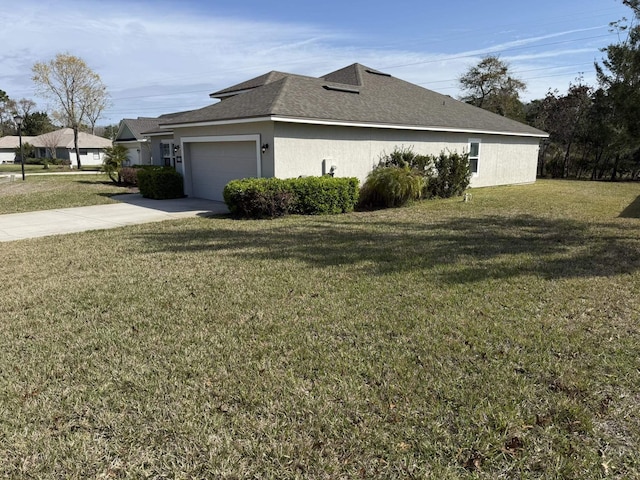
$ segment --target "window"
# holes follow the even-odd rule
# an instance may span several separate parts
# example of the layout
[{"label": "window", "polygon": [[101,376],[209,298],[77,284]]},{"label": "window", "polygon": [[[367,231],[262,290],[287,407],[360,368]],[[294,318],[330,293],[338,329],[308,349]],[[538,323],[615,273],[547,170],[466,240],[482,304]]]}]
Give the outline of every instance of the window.
[{"label": "window", "polygon": [[478,171],[480,152],[480,140],[473,139],[469,141],[469,164],[472,175],[477,175],[479,170]]},{"label": "window", "polygon": [[162,162],[164,166],[173,166],[175,161],[175,155],[174,144],[170,142],[166,143],[162,142]]}]

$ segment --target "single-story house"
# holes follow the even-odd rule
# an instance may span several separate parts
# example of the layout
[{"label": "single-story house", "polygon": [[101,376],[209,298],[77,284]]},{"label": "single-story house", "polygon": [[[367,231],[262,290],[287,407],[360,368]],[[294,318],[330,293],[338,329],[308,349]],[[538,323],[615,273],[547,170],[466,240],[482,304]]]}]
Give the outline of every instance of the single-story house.
[{"label": "single-story house", "polygon": [[143,117],[139,117],[136,119],[124,119],[120,122],[118,131],[113,143],[123,145],[128,149],[126,165],[152,165],[152,156],[149,139],[142,134],[143,131],[157,129],[159,120],[157,118]]},{"label": "single-story house", "polygon": [[471,187],[535,182],[539,142],[549,135],[532,127],[472,106],[360,64],[354,64],[318,78],[274,71],[211,94],[218,102],[200,109],[169,116],[159,121],[159,127],[172,135],[175,151],[175,167],[184,175],[185,193],[189,196],[221,200],[224,186],[232,179],[247,177],[292,177],[331,174],[344,177],[358,177],[362,182],[384,153],[390,153],[397,147],[411,148],[419,154],[439,154],[442,150],[468,152],[472,171]]},{"label": "single-story house", "polygon": [[[19,136],[5,136],[0,138],[0,164],[11,164],[15,162],[16,158],[16,151],[19,147],[20,143],[19,144],[20,140]],[[34,137],[28,136],[23,136],[22,139],[23,144],[26,143],[31,143]]]},{"label": "single-story house", "polygon": [[[33,137],[29,141],[30,144],[36,147],[36,158],[54,158],[69,161],[72,167],[78,166],[74,144],[74,135],[72,127],[58,130]],[[104,157],[104,149],[112,146],[112,142],[108,139],[84,132],[78,132],[78,144],[80,152],[80,159],[83,166],[89,166],[102,165]]]},{"label": "single-story house", "polygon": [[120,123],[118,132],[113,144],[120,144],[126,146],[128,150],[126,165],[147,165],[170,166],[175,167],[176,159],[179,155],[177,145],[174,141],[172,129],[160,128],[160,122],[165,122],[173,117],[181,115],[187,112],[179,112],[155,117],[139,117],[135,119],[123,119]]}]

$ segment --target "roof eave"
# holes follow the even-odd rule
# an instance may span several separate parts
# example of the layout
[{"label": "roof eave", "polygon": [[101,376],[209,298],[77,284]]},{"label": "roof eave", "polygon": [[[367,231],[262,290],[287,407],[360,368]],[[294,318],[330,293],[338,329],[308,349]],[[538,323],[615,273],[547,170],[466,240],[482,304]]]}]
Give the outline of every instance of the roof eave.
[{"label": "roof eave", "polygon": [[545,132],[518,132],[514,131],[483,129],[454,127],[401,124],[393,124],[370,122],[346,121],[293,117],[279,116],[272,116],[269,118],[273,121],[293,123],[356,127],[422,131],[446,132],[457,133],[482,134],[528,137],[547,138],[550,136]]},{"label": "roof eave", "polygon": [[486,129],[464,128],[440,126],[431,126],[400,124],[389,124],[383,123],[350,121],[283,116],[279,115],[272,115],[268,116],[250,117],[204,121],[188,122],[176,124],[168,124],[162,125],[168,128],[181,128],[211,126],[261,122],[268,121],[287,123],[291,123],[353,127],[422,131],[496,135],[525,137],[542,138],[548,138],[549,134],[542,132],[525,132],[505,131]]}]

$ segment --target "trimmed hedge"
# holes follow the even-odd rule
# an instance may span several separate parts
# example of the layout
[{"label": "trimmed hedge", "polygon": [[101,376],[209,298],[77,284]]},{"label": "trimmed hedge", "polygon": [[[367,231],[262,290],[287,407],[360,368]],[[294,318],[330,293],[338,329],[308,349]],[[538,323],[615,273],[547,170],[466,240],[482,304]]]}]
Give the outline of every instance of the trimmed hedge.
[{"label": "trimmed hedge", "polygon": [[309,215],[338,214],[353,211],[357,202],[359,193],[359,182],[357,178],[339,178],[328,176],[321,177],[304,177],[285,180],[289,190],[294,194],[295,200],[290,213]]},{"label": "trimmed hedge", "polygon": [[226,185],[223,194],[225,202],[233,215],[243,218],[272,218],[289,214],[315,215],[320,214],[334,214],[352,211],[355,207],[358,197],[358,178],[338,178],[328,177],[304,177],[293,179],[263,178],[252,178],[233,180]]},{"label": "trimmed hedge", "polygon": [[247,178],[230,181],[223,190],[224,201],[233,215],[242,218],[272,218],[286,215],[289,211],[293,202],[293,194],[287,188],[283,180],[276,178]]},{"label": "trimmed hedge", "polygon": [[149,168],[139,169],[137,173],[137,179],[139,190],[143,197],[155,199],[165,199],[180,198],[184,196],[183,183],[183,179],[182,175],[171,167],[155,167]]}]

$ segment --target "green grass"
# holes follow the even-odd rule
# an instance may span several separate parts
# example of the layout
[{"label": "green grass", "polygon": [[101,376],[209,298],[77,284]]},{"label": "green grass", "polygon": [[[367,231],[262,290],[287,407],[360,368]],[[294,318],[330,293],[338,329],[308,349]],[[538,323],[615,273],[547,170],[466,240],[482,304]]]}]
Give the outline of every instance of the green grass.
[{"label": "green grass", "polygon": [[[41,165],[25,165],[25,173],[50,173],[62,171],[69,171],[68,167],[49,166],[51,167],[47,170]],[[0,164],[0,174],[13,173],[20,174],[22,170],[20,164]]]},{"label": "green grass", "polygon": [[24,182],[19,176],[13,182],[6,180],[0,179],[0,214],[5,214],[59,208],[63,208],[110,203],[116,203],[109,197],[113,195],[132,192],[124,187],[119,187],[112,183],[105,174],[83,174],[81,175],[65,175],[27,176]]},{"label": "green grass", "polygon": [[640,234],[640,185],[543,181],[535,185],[474,190],[470,204],[455,200],[422,202],[409,208],[327,217],[292,217],[263,222],[199,218],[3,244],[0,314],[0,477],[19,478],[431,478],[436,479],[555,478],[638,478],[640,474],[640,303]]}]

